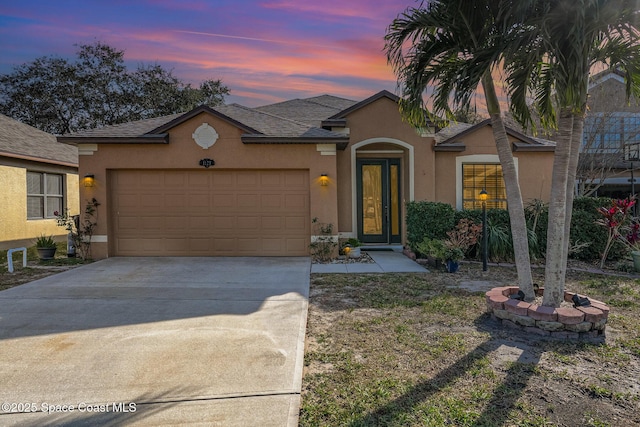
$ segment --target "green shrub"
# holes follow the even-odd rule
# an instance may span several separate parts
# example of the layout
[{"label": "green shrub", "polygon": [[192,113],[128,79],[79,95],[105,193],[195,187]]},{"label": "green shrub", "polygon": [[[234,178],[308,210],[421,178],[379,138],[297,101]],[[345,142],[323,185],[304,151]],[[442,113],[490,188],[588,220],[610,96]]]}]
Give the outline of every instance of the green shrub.
[{"label": "green shrub", "polygon": [[[407,235],[409,246],[419,252],[417,245],[425,239],[445,239],[447,231],[452,230],[455,224],[462,219],[469,219],[480,224],[482,220],[482,211],[477,209],[456,211],[448,204],[431,202],[408,202],[407,207]],[[607,231],[595,222],[601,216],[597,211],[598,207],[611,205],[611,198],[580,197],[574,200],[571,233],[571,245],[588,243],[588,245],[575,253],[570,253],[570,257],[587,261],[599,260],[606,243]],[[488,226],[489,254],[492,260],[508,261],[513,259],[513,254],[510,223],[508,211],[503,209],[487,209]],[[545,204],[534,200],[526,206],[525,213],[529,229],[528,236],[531,259],[544,258],[546,250],[547,238],[548,210]],[[614,244],[608,259],[615,260],[624,257],[626,249],[619,244]],[[480,245],[476,245],[475,253],[479,253]]]},{"label": "green shrub", "polygon": [[507,224],[498,220],[491,218],[487,214],[488,254],[489,259],[495,262],[513,260],[513,249],[512,238],[510,228]]},{"label": "green shrub", "polygon": [[443,240],[437,239],[432,239],[425,237],[422,242],[416,244],[416,249],[419,254],[425,257],[430,257],[439,260],[444,260],[446,253],[446,248]]},{"label": "green shrub", "polygon": [[455,210],[448,204],[439,202],[415,201],[406,203],[406,210],[407,238],[409,246],[415,250],[418,243],[422,242],[425,238],[436,239],[443,239],[447,237],[446,233],[454,227],[455,223]]}]

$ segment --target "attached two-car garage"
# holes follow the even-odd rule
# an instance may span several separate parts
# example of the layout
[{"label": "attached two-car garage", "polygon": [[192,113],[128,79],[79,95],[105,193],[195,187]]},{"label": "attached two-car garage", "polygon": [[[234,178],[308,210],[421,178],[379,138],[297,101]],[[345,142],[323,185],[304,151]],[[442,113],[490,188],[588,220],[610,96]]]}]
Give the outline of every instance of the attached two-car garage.
[{"label": "attached two-car garage", "polygon": [[220,169],[186,170],[108,170],[110,216],[109,221],[111,254],[117,256],[307,256],[310,232],[309,170],[224,170]]}]

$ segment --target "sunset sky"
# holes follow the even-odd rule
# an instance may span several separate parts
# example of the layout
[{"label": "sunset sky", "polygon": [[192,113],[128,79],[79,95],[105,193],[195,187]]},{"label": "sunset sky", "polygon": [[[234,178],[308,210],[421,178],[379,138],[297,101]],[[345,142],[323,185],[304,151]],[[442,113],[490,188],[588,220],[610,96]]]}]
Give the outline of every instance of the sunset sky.
[{"label": "sunset sky", "polygon": [[10,73],[15,66],[47,55],[73,59],[76,48],[73,44],[90,44],[98,40],[125,51],[126,64],[133,70],[139,64],[159,63],[182,80],[196,84],[205,79],[219,79],[232,90],[227,103],[237,102],[249,106],[263,105],[288,99],[330,94],[359,101],[385,88],[395,93],[396,81],[383,53],[383,38],[387,27],[395,17],[408,7],[420,4],[412,0],[100,0],[0,0],[0,74]]}]

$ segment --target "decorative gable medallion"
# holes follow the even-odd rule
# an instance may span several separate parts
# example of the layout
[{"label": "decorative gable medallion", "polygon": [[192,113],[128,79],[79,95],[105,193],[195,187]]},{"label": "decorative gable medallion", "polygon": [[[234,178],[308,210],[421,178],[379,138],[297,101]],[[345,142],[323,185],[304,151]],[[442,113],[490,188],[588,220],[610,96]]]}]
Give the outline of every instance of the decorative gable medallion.
[{"label": "decorative gable medallion", "polygon": [[192,135],[195,142],[204,149],[207,149],[214,145],[217,140],[219,136],[215,129],[206,123],[201,124]]}]

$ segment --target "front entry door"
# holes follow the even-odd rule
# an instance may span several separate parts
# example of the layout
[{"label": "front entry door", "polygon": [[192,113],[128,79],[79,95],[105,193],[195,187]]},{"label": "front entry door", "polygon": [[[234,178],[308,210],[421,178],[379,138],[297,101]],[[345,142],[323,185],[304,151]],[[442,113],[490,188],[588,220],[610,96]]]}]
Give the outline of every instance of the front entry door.
[{"label": "front entry door", "polygon": [[401,243],[400,164],[400,159],[358,159],[357,164],[357,184],[358,236],[359,240],[364,243]]}]

